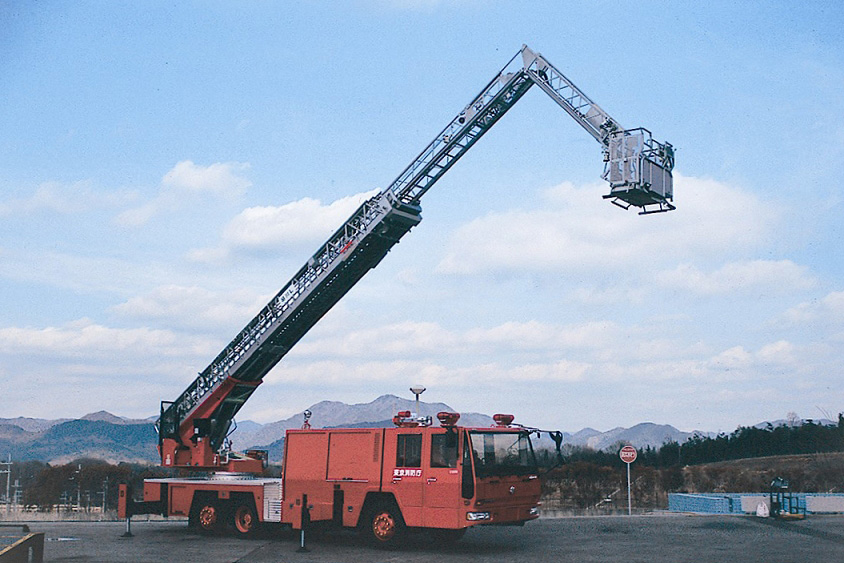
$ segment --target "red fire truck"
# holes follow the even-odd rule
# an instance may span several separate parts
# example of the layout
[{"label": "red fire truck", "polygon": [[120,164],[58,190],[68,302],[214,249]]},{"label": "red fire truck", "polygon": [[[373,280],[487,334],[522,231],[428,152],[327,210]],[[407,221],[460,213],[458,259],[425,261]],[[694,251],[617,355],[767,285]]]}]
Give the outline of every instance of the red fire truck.
[{"label": "red fire truck", "polygon": [[440,427],[404,411],[395,416],[396,428],[297,429],[287,431],[282,479],[270,479],[241,474],[217,475],[213,478],[149,479],[144,482],[144,503],[123,503],[131,512],[158,512],[189,517],[191,524],[208,533],[228,529],[245,536],[252,532],[258,522],[277,522],[301,529],[305,518],[309,524],[328,523],[336,527],[357,528],[376,544],[392,543],[408,528],[430,528],[442,539],[458,539],[469,526],[481,524],[520,524],[538,517],[540,486],[529,430],[512,425],[512,415],[495,415],[496,426],[485,428],[457,427],[458,413],[439,413]]},{"label": "red fire truck", "polygon": [[393,541],[406,528],[430,528],[445,536],[458,537],[467,527],[479,524],[520,524],[537,517],[540,488],[530,436],[535,430],[513,425],[511,415],[496,415],[494,428],[459,428],[457,413],[439,413],[439,426],[407,412],[399,413],[390,429],[312,429],[290,430],[286,437],[282,479],[258,478],[267,463],[266,452],[254,450],[239,454],[230,450],[228,438],[235,415],[268,373],[326,312],[370,270],[375,267],[401,238],[421,221],[421,198],[534,84],[539,86],[601,144],[610,193],[603,197],[624,208],[639,207],[644,214],[673,210],[673,146],[655,141],[645,128],[625,130],[542,56],[525,46],[385,190],[362,204],[174,402],[162,402],[157,425],[162,466],[195,472],[191,477],[146,480],[142,501],[135,501],[127,485],[120,488],[120,517],[146,513],[187,516],[192,524],[207,532],[228,529],[248,535],[259,522],[281,522],[299,530],[309,521],[361,528],[380,544]]}]

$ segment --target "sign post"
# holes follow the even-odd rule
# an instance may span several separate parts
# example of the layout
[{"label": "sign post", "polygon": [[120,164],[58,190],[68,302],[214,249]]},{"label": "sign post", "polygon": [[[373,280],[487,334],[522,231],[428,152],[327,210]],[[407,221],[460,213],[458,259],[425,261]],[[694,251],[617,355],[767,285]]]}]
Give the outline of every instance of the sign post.
[{"label": "sign post", "polygon": [[637,450],[633,447],[629,445],[622,447],[618,454],[622,461],[626,463],[627,467],[627,478],[628,500],[628,515],[632,515],[631,479],[630,470],[630,465],[637,459]]}]

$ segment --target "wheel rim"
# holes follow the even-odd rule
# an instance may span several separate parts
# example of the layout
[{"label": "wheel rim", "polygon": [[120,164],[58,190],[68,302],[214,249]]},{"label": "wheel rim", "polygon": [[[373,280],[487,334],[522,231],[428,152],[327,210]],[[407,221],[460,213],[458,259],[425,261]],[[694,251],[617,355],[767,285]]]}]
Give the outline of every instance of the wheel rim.
[{"label": "wheel rim", "polygon": [[372,526],[374,537],[380,541],[388,541],[394,537],[397,526],[395,518],[389,512],[381,512],[376,515],[373,520]]},{"label": "wheel rim", "polygon": [[198,519],[199,523],[202,528],[207,530],[212,529],[216,525],[217,519],[217,511],[215,507],[210,505],[206,505],[200,510]]},{"label": "wheel rim", "polygon": [[235,525],[238,531],[242,533],[246,533],[250,532],[254,524],[254,518],[251,510],[245,506],[239,506],[235,514]]}]

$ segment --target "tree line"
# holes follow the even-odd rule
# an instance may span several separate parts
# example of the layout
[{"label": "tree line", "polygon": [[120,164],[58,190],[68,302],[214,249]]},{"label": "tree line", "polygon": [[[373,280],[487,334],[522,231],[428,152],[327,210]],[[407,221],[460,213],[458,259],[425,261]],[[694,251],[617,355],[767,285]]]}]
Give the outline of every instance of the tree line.
[{"label": "tree line", "polygon": [[[637,465],[658,468],[695,465],[739,459],[783,455],[810,454],[844,451],[844,415],[839,414],[837,424],[818,424],[812,420],[775,426],[769,423],[763,427],[739,427],[730,434],[722,433],[715,436],[694,435],[683,443],[669,441],[657,447],[648,446],[638,452]],[[562,450],[563,462],[567,464],[585,462],[600,466],[624,466],[617,453],[625,443],[620,442],[600,451],[586,447],[564,444]],[[539,465],[546,468],[556,464],[557,457],[549,450],[537,451]]]},{"label": "tree line", "polygon": [[669,467],[675,465],[694,465],[739,459],[784,455],[811,454],[844,451],[844,415],[839,414],[837,425],[819,424],[811,420],[774,426],[769,423],[764,427],[740,427],[730,434],[722,433],[714,437],[695,435],[682,444],[671,442],[665,444],[658,448],[646,448],[640,455],[640,463],[654,467]]},{"label": "tree line", "polygon": [[78,459],[70,463],[57,465],[36,461],[16,462],[12,464],[10,478],[14,486],[10,487],[9,503],[24,507],[36,507],[40,510],[88,511],[96,509],[116,510],[117,504],[119,483],[130,483],[139,488],[145,478],[173,476],[173,472],[160,467],[125,463],[114,465],[102,460],[92,459]]}]

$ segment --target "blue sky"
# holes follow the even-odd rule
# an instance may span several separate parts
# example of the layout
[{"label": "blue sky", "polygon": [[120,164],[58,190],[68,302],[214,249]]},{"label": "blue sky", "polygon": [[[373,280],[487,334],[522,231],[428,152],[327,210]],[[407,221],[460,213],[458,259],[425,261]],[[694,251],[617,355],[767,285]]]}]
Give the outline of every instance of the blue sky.
[{"label": "blue sky", "polygon": [[137,418],[157,413],[159,400],[172,400],[305,261],[366,195],[388,184],[525,43],[539,51],[625,127],[643,126],[677,148],[674,213],[641,217],[603,202],[601,152],[595,141],[538,89],[528,93],[423,199],[423,221],[274,369],[241,413],[265,423],[287,417],[322,399],[365,403],[386,392],[407,396],[410,384],[425,383],[427,400],[445,402],[462,411],[513,412],[523,423],[570,430],[627,426],[647,420],[685,429],[725,430],[794,413],[814,419],[844,411],[844,268],[841,260],[844,163],[844,10],[838,3],[514,2],[361,0],[352,2],[0,3],[0,382],[4,395],[0,416],[68,417],[102,409]]}]

